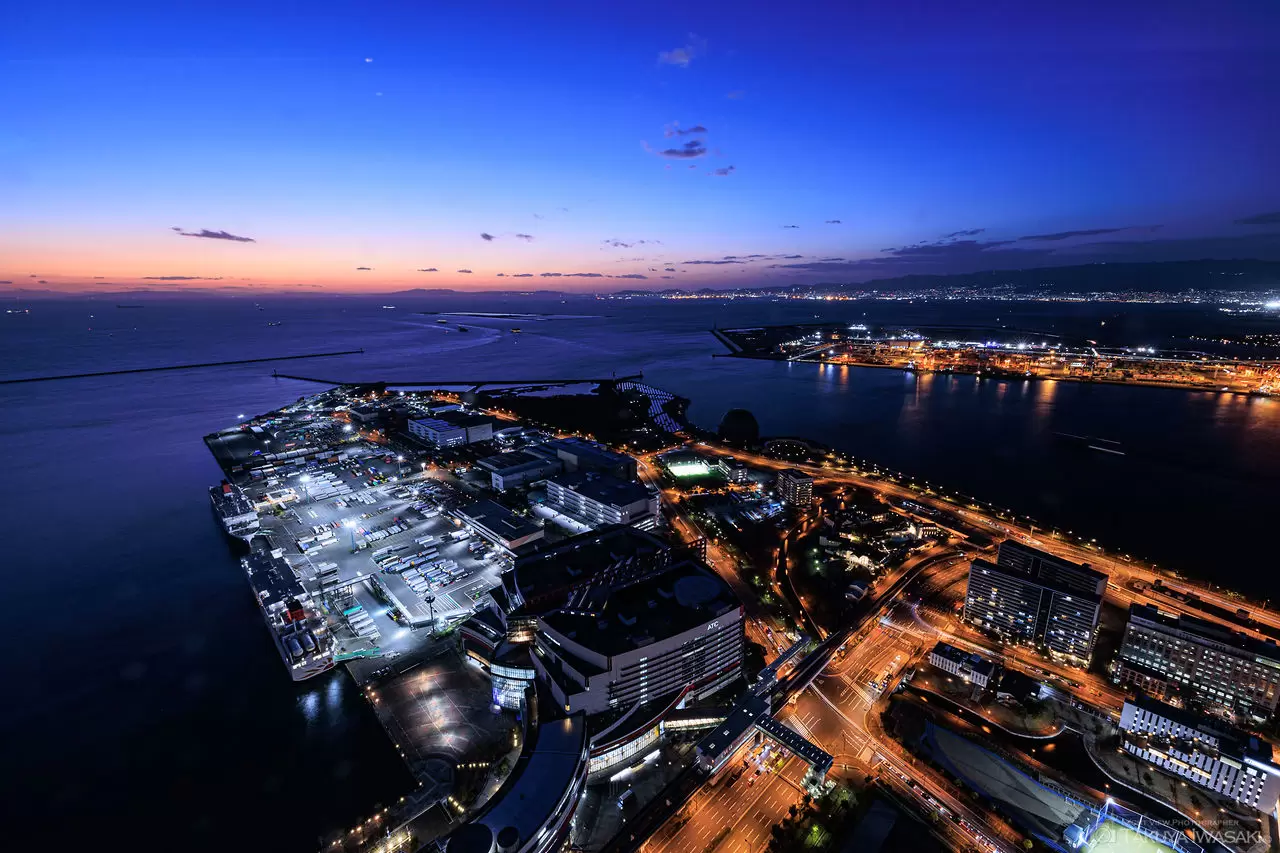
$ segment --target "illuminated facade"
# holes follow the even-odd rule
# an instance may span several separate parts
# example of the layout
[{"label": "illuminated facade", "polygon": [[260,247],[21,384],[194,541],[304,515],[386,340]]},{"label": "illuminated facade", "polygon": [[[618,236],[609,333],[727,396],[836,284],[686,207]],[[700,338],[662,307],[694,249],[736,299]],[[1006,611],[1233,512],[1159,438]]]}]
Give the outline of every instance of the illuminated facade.
[{"label": "illuminated facade", "polygon": [[1261,722],[1274,715],[1280,691],[1280,650],[1274,642],[1255,640],[1218,624],[1188,616],[1170,617],[1151,605],[1131,605],[1129,619],[1113,671],[1116,682],[1159,698],[1191,701],[1207,709]]},{"label": "illuminated facade", "polygon": [[1280,796],[1280,768],[1273,763],[1271,745],[1249,734],[1224,726],[1217,722],[1141,695],[1135,700],[1125,702],[1121,714],[1120,727],[1124,734],[1124,747],[1128,752],[1200,787],[1228,797],[1237,803],[1264,812],[1273,811]]},{"label": "illuminated facade", "polygon": [[1036,648],[1076,665],[1087,666],[1091,656],[1107,580],[1106,575],[1011,541],[1001,543],[997,564],[978,559],[971,562],[964,611],[966,621],[1007,641]]}]

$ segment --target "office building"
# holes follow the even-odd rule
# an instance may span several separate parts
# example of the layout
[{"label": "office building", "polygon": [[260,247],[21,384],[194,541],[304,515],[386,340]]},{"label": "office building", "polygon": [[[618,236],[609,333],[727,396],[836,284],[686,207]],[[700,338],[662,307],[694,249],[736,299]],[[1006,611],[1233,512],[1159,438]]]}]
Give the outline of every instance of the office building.
[{"label": "office building", "polygon": [[547,503],[555,509],[593,528],[625,523],[647,529],[655,526],[659,503],[658,497],[641,484],[633,481],[624,481],[608,475],[583,472],[563,474],[547,480]]},{"label": "office building", "polygon": [[1134,700],[1124,702],[1120,721],[1124,750],[1199,787],[1227,797],[1239,804],[1263,812],[1274,811],[1280,792],[1280,768],[1272,762],[1272,745],[1256,737],[1200,715],[1140,695]]},{"label": "office building", "polygon": [[633,457],[611,451],[601,445],[576,437],[569,437],[548,442],[547,446],[553,449],[564,464],[565,470],[570,473],[583,472],[594,472],[607,474],[622,480],[635,480],[637,473],[637,462]]},{"label": "office building", "polygon": [[1149,605],[1133,604],[1130,608],[1128,621],[1112,674],[1117,683],[1160,699],[1199,706],[1202,710],[1259,722],[1267,720],[1274,714],[1280,692],[1280,650],[1274,642],[1257,640],[1219,624],[1189,616],[1170,616]]},{"label": "office building", "polygon": [[807,508],[812,505],[813,495],[813,479],[808,474],[796,469],[784,469],[777,474],[777,490],[786,504],[796,507]]},{"label": "office building", "polygon": [[478,467],[489,472],[493,489],[500,492],[523,487],[561,472],[563,468],[563,463],[556,454],[537,446],[483,458],[478,463]]},{"label": "office building", "polygon": [[967,621],[1007,642],[1034,647],[1075,665],[1087,666],[1092,652],[1107,576],[1084,565],[1075,564],[1009,540],[1001,543],[996,564],[976,558],[970,567],[964,614]]},{"label": "office building", "polygon": [[445,411],[435,416],[414,418],[407,422],[409,433],[424,442],[437,447],[453,447],[489,440],[493,438],[492,419],[485,416],[467,414],[455,411]]}]

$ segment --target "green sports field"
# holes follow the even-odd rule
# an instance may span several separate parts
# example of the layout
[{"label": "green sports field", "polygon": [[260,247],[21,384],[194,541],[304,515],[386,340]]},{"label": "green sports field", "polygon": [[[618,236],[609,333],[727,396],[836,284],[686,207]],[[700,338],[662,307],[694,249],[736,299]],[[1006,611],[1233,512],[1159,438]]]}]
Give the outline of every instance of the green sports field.
[{"label": "green sports field", "polygon": [[1107,819],[1092,835],[1086,849],[1091,853],[1170,853],[1171,848],[1161,844],[1127,827]]}]

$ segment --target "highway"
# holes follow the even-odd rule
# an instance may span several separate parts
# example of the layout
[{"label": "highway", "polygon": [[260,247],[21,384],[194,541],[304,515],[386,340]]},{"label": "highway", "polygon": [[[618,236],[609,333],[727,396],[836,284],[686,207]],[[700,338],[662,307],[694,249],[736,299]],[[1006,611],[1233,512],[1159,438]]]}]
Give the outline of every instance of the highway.
[{"label": "highway", "polygon": [[[1232,612],[1243,605],[1241,601],[1203,585],[1180,579],[1171,582],[1166,574],[1136,560],[1108,555],[1089,543],[1078,544],[1054,535],[1038,535],[1035,527],[969,506],[964,506],[879,477],[873,477],[850,470],[836,470],[829,466],[783,461],[742,450],[721,448],[708,444],[697,444],[696,451],[711,456],[732,456],[751,465],[772,470],[796,468],[810,474],[816,482],[856,486],[884,498],[908,500],[921,506],[956,515],[977,528],[988,531],[995,538],[1013,538],[1060,557],[1078,563],[1086,563],[1110,575],[1107,598],[1122,607],[1134,602],[1158,604],[1162,610],[1188,612],[1198,617],[1225,624],[1233,630],[1246,630],[1239,624],[1221,619],[1166,596],[1133,590],[1127,585],[1135,580],[1152,584],[1158,579],[1199,596],[1203,601]],[[1245,605],[1254,620],[1280,631],[1280,613],[1253,605]],[[1264,637],[1256,631],[1245,631],[1255,636]]]}]

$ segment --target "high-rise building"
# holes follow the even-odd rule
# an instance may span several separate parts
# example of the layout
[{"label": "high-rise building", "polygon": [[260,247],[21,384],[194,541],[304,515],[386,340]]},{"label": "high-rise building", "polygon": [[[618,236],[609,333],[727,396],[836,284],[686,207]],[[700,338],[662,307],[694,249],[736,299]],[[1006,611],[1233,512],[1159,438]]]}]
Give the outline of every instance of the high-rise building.
[{"label": "high-rise building", "polygon": [[970,567],[964,612],[967,621],[1010,642],[1031,646],[1076,665],[1088,666],[1108,577],[1083,565],[1075,564],[1017,542],[1005,541],[1000,546],[996,563],[975,558]]},{"label": "high-rise building", "polygon": [[813,492],[813,478],[802,471],[795,469],[784,469],[777,474],[777,489],[786,504],[803,508],[807,508],[812,504]]},{"label": "high-rise building", "polygon": [[1185,615],[1170,616],[1149,605],[1134,604],[1130,606],[1129,618],[1113,671],[1114,681],[1158,698],[1194,704],[1209,712],[1225,713],[1261,723],[1274,714],[1280,694],[1280,650],[1275,642],[1257,640],[1219,624]]}]

